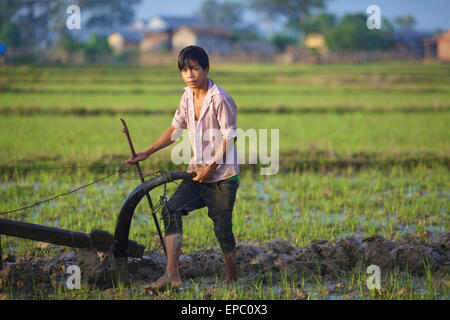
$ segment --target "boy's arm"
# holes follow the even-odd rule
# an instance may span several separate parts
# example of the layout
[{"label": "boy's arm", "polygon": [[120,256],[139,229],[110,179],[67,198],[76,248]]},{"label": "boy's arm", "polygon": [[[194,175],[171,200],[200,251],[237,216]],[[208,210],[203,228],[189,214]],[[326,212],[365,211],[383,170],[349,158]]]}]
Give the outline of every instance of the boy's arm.
[{"label": "boy's arm", "polygon": [[172,139],[172,135],[176,129],[171,125],[170,125],[162,135],[150,146],[144,151],[136,154],[136,157],[130,156],[125,162],[126,166],[131,166],[140,161],[142,161],[146,159],[152,154],[159,150],[164,148],[169,145],[173,143],[176,139]]}]

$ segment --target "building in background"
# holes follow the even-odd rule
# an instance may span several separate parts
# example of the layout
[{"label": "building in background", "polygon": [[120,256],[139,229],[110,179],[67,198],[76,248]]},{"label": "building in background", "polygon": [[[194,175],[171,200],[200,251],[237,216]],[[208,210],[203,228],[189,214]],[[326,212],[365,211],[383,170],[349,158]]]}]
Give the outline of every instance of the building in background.
[{"label": "building in background", "polygon": [[424,61],[433,61],[446,62],[450,62],[450,28],[446,33],[440,34],[432,38],[427,38],[423,39],[423,43],[425,47]]},{"label": "building in background", "polygon": [[218,53],[222,55],[226,55],[230,53],[232,46],[231,39],[232,35],[230,31],[222,27],[216,26],[208,26],[183,26],[175,31],[172,37],[172,46],[173,50],[178,51],[189,45],[195,45],[203,47],[208,53]]},{"label": "building in background", "polygon": [[317,33],[311,33],[306,36],[303,41],[304,46],[310,49],[314,49],[321,53],[324,53],[328,51],[328,47],[324,35]]},{"label": "building in background", "polygon": [[394,35],[394,50],[413,52],[420,56],[424,56],[424,45],[422,39],[426,38],[431,36],[431,33],[427,32],[421,32],[411,29],[398,29],[400,30],[395,30]]},{"label": "building in background", "polygon": [[138,51],[140,46],[141,41],[143,37],[143,34],[135,32],[122,31],[120,32],[116,32],[109,35],[107,39],[109,45],[112,50],[115,54],[121,54],[125,52]]},{"label": "building in background", "polygon": [[138,50],[139,52],[146,53],[168,51],[172,50],[172,38],[175,31],[181,27],[186,26],[203,26],[204,22],[199,19],[191,17],[183,17],[158,15],[146,20],[142,20],[136,21],[130,26],[125,27],[109,35],[108,42],[115,53],[121,53],[132,50]]},{"label": "building in background", "polygon": [[272,56],[278,52],[277,47],[272,43],[268,41],[260,40],[246,40],[237,42],[233,46],[233,53],[236,54],[242,53],[249,54],[254,54],[266,57]]}]

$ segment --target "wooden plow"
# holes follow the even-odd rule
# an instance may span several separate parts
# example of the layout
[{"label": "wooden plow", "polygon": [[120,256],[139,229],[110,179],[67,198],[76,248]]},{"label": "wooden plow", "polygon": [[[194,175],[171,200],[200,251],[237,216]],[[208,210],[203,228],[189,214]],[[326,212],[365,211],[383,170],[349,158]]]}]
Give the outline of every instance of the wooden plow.
[{"label": "wooden plow", "polygon": [[194,177],[196,173],[188,173],[185,171],[177,171],[164,174],[158,175],[136,187],[128,196],[122,205],[117,220],[114,235],[106,231],[100,230],[92,230],[89,234],[63,229],[6,219],[0,219],[0,269],[3,265],[2,260],[1,235],[5,235],[44,242],[59,245],[77,248],[95,249],[102,252],[112,252],[115,259],[126,259],[129,257],[134,257],[141,258],[144,252],[145,246],[129,239],[129,234],[131,223],[135,209],[140,201],[145,196],[153,189],[158,187],[163,184],[181,179],[188,179]]}]

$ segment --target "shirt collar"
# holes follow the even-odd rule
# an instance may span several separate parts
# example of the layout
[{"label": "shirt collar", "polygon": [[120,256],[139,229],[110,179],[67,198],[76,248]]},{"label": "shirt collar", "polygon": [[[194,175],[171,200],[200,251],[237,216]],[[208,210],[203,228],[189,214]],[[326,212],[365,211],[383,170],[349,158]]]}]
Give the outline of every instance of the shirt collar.
[{"label": "shirt collar", "polygon": [[[219,94],[220,94],[219,88],[218,87],[212,80],[208,78],[208,90],[207,95],[212,96]],[[188,86],[187,86],[183,88],[191,93],[193,93],[193,90]]]}]

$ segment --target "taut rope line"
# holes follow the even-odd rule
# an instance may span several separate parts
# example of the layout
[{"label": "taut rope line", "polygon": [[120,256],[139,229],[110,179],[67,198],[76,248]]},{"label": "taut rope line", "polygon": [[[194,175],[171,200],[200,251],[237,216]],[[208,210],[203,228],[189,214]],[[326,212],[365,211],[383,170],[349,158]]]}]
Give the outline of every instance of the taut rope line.
[{"label": "taut rope line", "polygon": [[65,196],[87,187],[106,179],[116,174],[117,173],[122,173],[127,171],[126,168],[122,167],[121,168],[106,176],[96,180],[92,182],[75,189],[68,192],[62,193],[45,200],[37,202],[31,205],[12,210],[3,212],[0,212],[0,215],[7,214],[31,208],[50,201],[62,196]]}]

